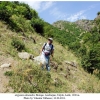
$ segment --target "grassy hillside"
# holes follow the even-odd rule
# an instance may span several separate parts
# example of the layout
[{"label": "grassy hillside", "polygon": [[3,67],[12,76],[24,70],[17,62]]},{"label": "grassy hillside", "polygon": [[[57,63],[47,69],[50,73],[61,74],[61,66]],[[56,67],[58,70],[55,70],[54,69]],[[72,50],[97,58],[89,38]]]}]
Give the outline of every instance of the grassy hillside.
[{"label": "grassy hillside", "polygon": [[[5,90],[0,90],[2,92],[11,92],[10,88],[12,88],[13,92],[35,93],[37,92],[44,93],[53,92],[53,93],[57,92],[58,93],[81,92],[88,93],[86,92],[95,93],[93,92],[99,93],[100,91],[100,80],[95,76],[84,71],[81,65],[81,57],[77,54],[76,54],[71,50],[78,51],[80,47],[82,47],[81,43],[80,42],[82,38],[83,40],[83,34],[81,37],[80,33],[84,31],[80,29],[74,24],[70,24],[72,23],[68,22],[68,30],[60,30],[57,28],[44,21],[39,17],[37,12],[29,7],[27,4],[16,2],[0,2],[0,14],[0,47],[1,45],[0,52],[0,66],[4,63],[11,63],[11,68],[0,69],[0,72],[5,72],[1,74],[9,83],[5,86]],[[23,60],[18,57],[18,53],[24,51],[30,53],[34,55],[34,57],[38,56],[40,53],[41,48],[44,42],[46,42],[48,37],[52,37],[54,38],[54,42],[53,43],[55,47],[55,49],[54,58],[51,57],[50,61],[51,71],[47,73],[46,69],[42,70],[41,70],[40,66],[30,59],[26,60]],[[77,65],[75,67],[65,62],[73,62]],[[0,87],[5,85],[2,81],[2,83]],[[20,11],[20,8],[24,8],[22,9]]]},{"label": "grassy hillside", "polygon": [[[12,39],[16,37],[18,40],[22,38],[20,34],[10,31],[12,30],[7,29],[7,25],[4,24],[4,22],[0,22],[0,41],[1,39],[0,46],[2,47],[0,50],[0,56],[4,56],[5,57],[5,61],[11,62],[12,64],[11,70],[6,72],[6,73],[10,73],[8,78],[10,78],[9,85],[10,86],[11,86],[15,93],[16,92],[57,92],[59,93],[64,92],[85,92],[83,93],[89,92],[93,93],[94,92],[100,92],[100,82],[98,78],[97,78],[93,75],[89,74],[82,69],[80,65],[80,60],[74,56],[71,52],[72,51],[68,51],[67,47],[62,47],[58,42],[54,41],[55,49],[54,59],[51,58],[51,62],[57,63],[58,64],[58,68],[57,71],[55,70],[53,66],[51,66],[51,70],[49,74],[46,70],[41,70],[40,66],[36,64],[31,60],[21,60],[18,56],[18,51],[11,45]],[[42,45],[46,40],[45,38],[35,33],[31,35],[34,37],[36,37],[36,42],[38,43],[34,44],[30,39],[26,39],[25,43],[22,39],[22,41],[24,42],[26,49],[27,47],[28,52],[32,53],[34,56],[38,56],[39,54],[39,50],[40,50]],[[75,61],[73,62],[77,63],[77,68],[75,67],[73,67],[65,63],[65,61]],[[12,58],[14,60],[7,60],[8,58]],[[8,91],[5,92],[9,92],[9,89]]]}]

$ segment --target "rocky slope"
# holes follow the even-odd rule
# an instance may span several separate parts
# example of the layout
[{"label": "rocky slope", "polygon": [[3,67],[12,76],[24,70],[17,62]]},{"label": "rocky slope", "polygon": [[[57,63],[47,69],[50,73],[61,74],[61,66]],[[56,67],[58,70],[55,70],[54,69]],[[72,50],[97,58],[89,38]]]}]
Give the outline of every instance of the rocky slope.
[{"label": "rocky slope", "polygon": [[87,31],[92,31],[90,30],[94,27],[93,22],[93,20],[79,20],[75,22],[74,23],[84,30]]}]

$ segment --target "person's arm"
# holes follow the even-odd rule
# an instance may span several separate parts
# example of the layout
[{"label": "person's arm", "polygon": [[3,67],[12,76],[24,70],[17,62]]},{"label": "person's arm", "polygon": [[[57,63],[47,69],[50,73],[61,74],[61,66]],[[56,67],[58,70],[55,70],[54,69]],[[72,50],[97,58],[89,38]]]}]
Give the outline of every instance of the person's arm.
[{"label": "person's arm", "polygon": [[53,57],[54,53],[54,48],[51,52],[51,56]]}]

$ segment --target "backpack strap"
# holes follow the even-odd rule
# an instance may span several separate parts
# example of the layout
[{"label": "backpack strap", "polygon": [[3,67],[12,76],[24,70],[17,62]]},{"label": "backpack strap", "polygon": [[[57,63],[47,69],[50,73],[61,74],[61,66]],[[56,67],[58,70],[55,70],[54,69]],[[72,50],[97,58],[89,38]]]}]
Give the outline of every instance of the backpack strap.
[{"label": "backpack strap", "polygon": [[51,51],[53,50],[53,46],[52,44]]},{"label": "backpack strap", "polygon": [[43,48],[44,50],[45,48],[45,47],[47,43],[46,42]]}]

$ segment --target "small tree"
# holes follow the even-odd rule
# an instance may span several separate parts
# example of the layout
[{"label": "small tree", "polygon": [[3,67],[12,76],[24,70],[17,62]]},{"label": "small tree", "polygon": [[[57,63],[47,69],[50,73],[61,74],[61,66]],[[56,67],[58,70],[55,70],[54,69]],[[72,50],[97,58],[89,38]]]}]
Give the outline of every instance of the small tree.
[{"label": "small tree", "polygon": [[97,15],[100,15],[100,12],[98,12]]}]

